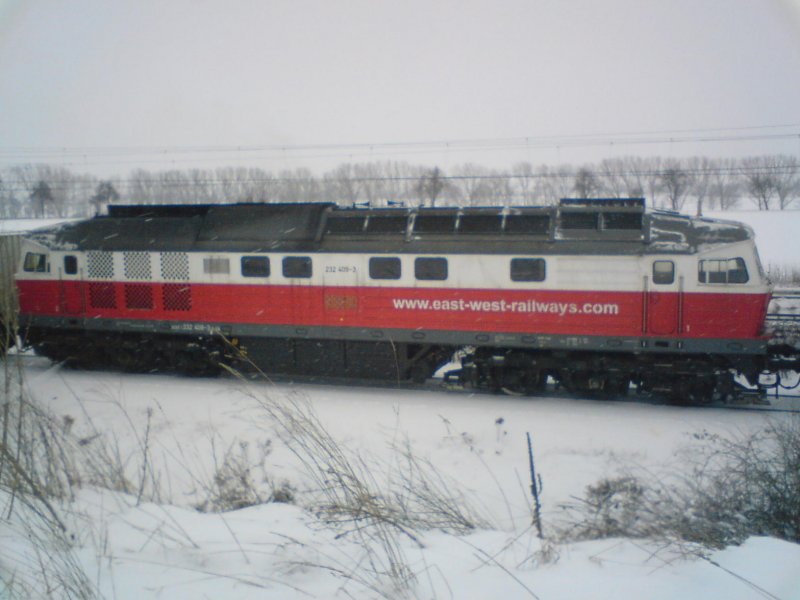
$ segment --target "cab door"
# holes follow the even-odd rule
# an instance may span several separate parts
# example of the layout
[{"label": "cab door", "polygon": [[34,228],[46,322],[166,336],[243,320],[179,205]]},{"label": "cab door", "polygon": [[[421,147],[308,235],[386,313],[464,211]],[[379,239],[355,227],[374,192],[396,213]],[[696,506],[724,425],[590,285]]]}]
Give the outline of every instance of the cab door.
[{"label": "cab door", "polygon": [[315,297],[312,279],[314,272],[314,267],[311,255],[303,256],[285,256],[282,260],[282,273],[284,278],[288,283],[288,298],[289,306],[284,307],[285,313],[291,315],[291,324],[299,326],[315,324],[319,317],[318,301]]},{"label": "cab door", "polygon": [[656,260],[652,263],[650,280],[651,284],[645,288],[646,299],[645,332],[654,335],[674,335],[679,333],[679,329],[681,294],[681,279],[677,276],[674,262],[670,260]]},{"label": "cab door", "polygon": [[62,263],[58,266],[59,280],[60,306],[62,313],[68,316],[83,316],[85,309],[85,304],[83,291],[82,272],[79,268],[78,259],[76,255],[64,255]]}]

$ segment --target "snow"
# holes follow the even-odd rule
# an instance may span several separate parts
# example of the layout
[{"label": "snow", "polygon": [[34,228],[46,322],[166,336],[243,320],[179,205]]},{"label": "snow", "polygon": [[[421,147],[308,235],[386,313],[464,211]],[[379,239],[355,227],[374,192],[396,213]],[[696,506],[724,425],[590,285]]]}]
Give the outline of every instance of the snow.
[{"label": "snow", "polygon": [[[800,598],[800,546],[768,538],[751,538],[741,546],[710,553],[707,559],[685,557],[642,540],[610,539],[556,545],[549,561],[531,525],[526,432],[531,434],[537,470],[543,479],[543,521],[546,534],[561,514],[559,506],[581,495],[586,486],[632,466],[653,472],[682,469],[678,454],[701,432],[737,435],[756,430],[772,419],[791,419],[787,413],[679,407],[632,399],[604,401],[568,397],[555,392],[535,399],[441,390],[260,381],[243,382],[232,376],[208,379],[67,370],[25,354],[27,390],[47,408],[89,444],[106,442],[126,460],[130,480],[136,481],[145,432],[162,499],[158,502],[87,486],[64,508],[77,559],[105,598],[348,598],[401,597],[399,592],[367,578],[363,536],[346,524],[336,528],[325,525],[313,508],[313,483],[264,404],[296,405],[313,414],[350,457],[369,467],[379,490],[392,484],[402,466],[394,450],[407,444],[418,458],[429,462],[453,491],[488,524],[463,536],[428,530],[416,531],[417,541],[400,534],[398,550],[417,579],[411,597],[476,600],[488,598],[693,598],[746,599],[757,597]],[[246,453],[252,459],[254,482],[266,498],[272,486],[287,483],[296,491],[296,504],[267,503],[221,514],[195,511],[227,448]],[[0,526],[0,537],[21,542]]]},{"label": "snow", "polygon": [[77,219],[55,218],[50,219],[0,219],[0,235],[7,235],[24,233],[38,229],[49,227],[76,220]]}]

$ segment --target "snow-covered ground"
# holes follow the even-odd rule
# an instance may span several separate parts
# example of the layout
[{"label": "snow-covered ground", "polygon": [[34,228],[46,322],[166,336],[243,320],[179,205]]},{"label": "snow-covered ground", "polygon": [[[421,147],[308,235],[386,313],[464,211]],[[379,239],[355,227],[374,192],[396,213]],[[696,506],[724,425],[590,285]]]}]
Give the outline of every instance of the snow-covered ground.
[{"label": "snow-covered ground", "polygon": [[[440,390],[259,381],[245,383],[232,376],[210,379],[65,370],[35,357],[25,356],[27,390],[81,440],[117,449],[135,482],[146,445],[153,474],[139,504],[135,493],[126,495],[86,486],[71,505],[68,526],[77,558],[105,598],[390,598],[402,596],[370,578],[364,536],[351,522],[326,527],[313,503],[315,481],[290,447],[272,406],[292,406],[315,418],[353,463],[365,468],[381,491],[401,479],[410,455],[436,471],[435,480],[483,523],[467,536],[415,529],[414,538],[400,534],[395,549],[416,578],[410,597],[475,600],[498,598],[582,599],[593,598],[709,599],[800,598],[800,546],[768,538],[750,538],[743,545],[708,554],[707,559],[685,557],[648,541],[612,538],[542,547],[531,524],[531,497],[526,434],[530,432],[537,469],[542,479],[543,524],[546,535],[564,514],[560,506],[582,496],[586,486],[623,472],[676,473],[685,468],[679,453],[708,434],[745,435],[770,421],[795,418],[788,413],[679,407],[632,399],[605,401],[560,397],[522,398]],[[255,488],[265,499],[273,489],[293,490],[295,504],[267,503],[218,514],[197,512],[226,453],[247,461]],[[0,529],[0,546],[21,549],[25,541]],[[150,501],[156,488],[161,501]]]}]

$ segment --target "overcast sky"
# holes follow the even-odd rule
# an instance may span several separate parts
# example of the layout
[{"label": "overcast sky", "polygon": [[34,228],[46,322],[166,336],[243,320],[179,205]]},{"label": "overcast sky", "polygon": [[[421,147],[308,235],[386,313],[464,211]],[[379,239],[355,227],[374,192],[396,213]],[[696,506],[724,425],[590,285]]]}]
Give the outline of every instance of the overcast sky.
[{"label": "overcast sky", "polygon": [[[800,0],[67,0],[0,0],[0,167],[22,162],[65,162],[78,171],[126,174],[132,167],[258,166],[273,170],[304,165],[316,170],[347,160],[395,159],[443,165],[470,161],[505,167],[517,161],[575,163],[624,154],[731,155],[762,153],[800,153]],[[736,138],[725,142],[687,142],[685,139]]]}]

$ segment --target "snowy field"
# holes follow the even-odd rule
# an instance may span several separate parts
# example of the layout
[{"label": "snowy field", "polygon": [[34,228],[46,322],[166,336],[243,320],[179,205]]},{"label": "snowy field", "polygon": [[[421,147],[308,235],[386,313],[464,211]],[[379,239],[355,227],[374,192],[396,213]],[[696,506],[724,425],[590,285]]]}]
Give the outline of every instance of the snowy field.
[{"label": "snowy field", "polygon": [[[522,398],[441,390],[258,381],[246,383],[230,375],[215,379],[191,379],[175,376],[71,371],[26,354],[23,358],[27,391],[86,445],[106,445],[120,456],[131,481],[147,480],[136,493],[120,494],[87,486],[63,509],[78,560],[103,597],[113,599],[170,598],[342,598],[405,597],[373,572],[393,563],[379,553],[370,559],[364,533],[348,521],[326,524],[316,489],[319,483],[289,446],[293,443],[269,406],[294,406],[319,423],[351,461],[366,468],[373,484],[382,492],[403,479],[410,457],[435,473],[434,479],[480,527],[461,536],[422,527],[396,537],[395,556],[415,576],[407,597],[476,600],[490,598],[717,598],[721,599],[800,598],[800,546],[768,538],[750,538],[742,545],[708,553],[705,559],[687,556],[653,542],[616,538],[542,546],[533,527],[526,434],[530,432],[537,470],[542,480],[542,521],[546,537],[565,515],[561,505],[575,503],[587,486],[629,471],[674,475],[686,470],[680,453],[710,434],[741,436],[772,422],[797,418],[789,413],[709,408],[681,408],[631,398],[611,401],[560,397]],[[254,489],[263,500],[279,490],[291,492],[294,504],[270,502],[222,513],[199,513],[227,456],[245,464]],[[0,527],[1,558],[24,552],[25,541]],[[0,562],[6,575],[14,566]]]}]

